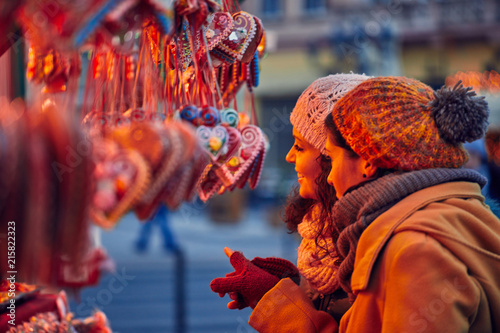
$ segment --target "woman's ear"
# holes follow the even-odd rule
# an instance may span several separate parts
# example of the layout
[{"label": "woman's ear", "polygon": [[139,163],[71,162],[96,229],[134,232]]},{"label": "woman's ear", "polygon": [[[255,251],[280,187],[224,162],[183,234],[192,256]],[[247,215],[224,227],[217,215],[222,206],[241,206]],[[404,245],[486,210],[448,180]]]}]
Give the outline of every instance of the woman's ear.
[{"label": "woman's ear", "polygon": [[374,177],[377,172],[378,168],[371,163],[367,161],[363,160],[362,167],[363,171],[363,175],[366,175],[366,178],[370,178]]}]

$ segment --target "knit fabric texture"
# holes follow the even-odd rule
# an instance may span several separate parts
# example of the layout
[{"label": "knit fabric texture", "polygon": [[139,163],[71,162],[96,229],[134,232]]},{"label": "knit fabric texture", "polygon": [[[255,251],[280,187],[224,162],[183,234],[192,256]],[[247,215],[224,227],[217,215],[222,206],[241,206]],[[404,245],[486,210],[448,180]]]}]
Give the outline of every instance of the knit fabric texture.
[{"label": "knit fabric texture", "polygon": [[332,218],[339,234],[337,242],[338,253],[341,263],[338,272],[339,283],[346,292],[351,293],[350,281],[354,266],[357,244],[362,233],[375,219],[405,197],[421,189],[448,182],[457,181],[466,181],[478,183],[482,188],[488,180],[479,173],[471,169],[462,168],[456,169],[438,169],[428,169],[402,173],[392,173],[372,181],[347,193],[336,202],[332,211]]},{"label": "knit fabric texture", "polygon": [[258,302],[263,296],[266,293],[278,283],[280,279],[276,276],[269,273],[253,264],[243,256],[242,252],[236,251],[230,256],[230,262],[236,271],[225,275],[227,276],[223,278],[216,278],[212,280],[210,286],[212,291],[223,294],[233,292],[239,293],[243,300],[233,300],[231,308],[243,308],[247,306],[254,308]]},{"label": "knit fabric texture", "polygon": [[305,139],[309,143],[319,150],[322,154],[326,155],[325,149],[326,139],[326,130],[324,125],[324,121],[327,115],[332,111],[335,104],[339,99],[352,89],[362,82],[370,78],[369,76],[356,74],[337,74],[331,75],[317,79],[307,88],[303,92],[298,99],[296,104],[290,116],[291,123],[294,127]]},{"label": "knit fabric texture", "polygon": [[[328,235],[327,231],[328,225],[324,225],[323,230],[319,230],[320,224],[318,220],[321,209],[317,203],[309,212],[298,226],[298,232],[301,236],[302,240],[298,249],[298,258],[297,263],[299,271],[307,280],[312,288],[321,294],[325,295],[333,292],[339,288],[339,281],[337,277],[338,266],[334,264],[337,259],[336,252],[332,238]],[[321,232],[321,236],[316,245],[316,238]]]},{"label": "knit fabric texture", "polygon": [[476,140],[483,136],[487,128],[489,111],[488,106],[483,97],[476,97],[470,88],[465,88],[458,84],[453,89],[443,88],[435,92],[428,86],[418,80],[402,77],[380,77],[367,80],[357,86],[336,103],[332,114],[335,124],[348,145],[361,157],[380,168],[397,169],[406,171],[430,168],[456,168],[464,165],[468,159],[468,155],[462,144]]},{"label": "knit fabric texture", "polygon": [[273,257],[264,258],[256,257],[250,261],[251,263],[258,267],[275,276],[281,279],[285,278],[289,278],[293,281],[298,284],[300,283],[300,276],[299,272],[297,268],[294,264],[287,260],[281,258]]}]

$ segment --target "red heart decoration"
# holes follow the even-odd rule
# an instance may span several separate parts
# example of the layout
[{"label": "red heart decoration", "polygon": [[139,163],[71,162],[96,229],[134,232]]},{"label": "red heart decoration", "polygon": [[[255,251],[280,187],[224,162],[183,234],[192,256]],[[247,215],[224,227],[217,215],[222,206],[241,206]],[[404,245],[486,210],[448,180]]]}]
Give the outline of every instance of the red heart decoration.
[{"label": "red heart decoration", "polygon": [[157,126],[162,138],[164,150],[162,156],[161,161],[158,166],[154,170],[152,176],[152,180],[147,190],[140,199],[134,210],[137,217],[141,220],[147,220],[152,216],[162,199],[162,193],[166,185],[175,174],[175,172],[181,164],[181,158],[183,154],[183,143],[178,135],[174,130],[170,130],[165,128],[160,128],[163,126]]},{"label": "red heart decoration", "polygon": [[[97,186],[97,190],[94,196],[94,202],[90,210],[90,216],[97,225],[107,229],[112,228],[118,221],[138,200],[143,194],[149,185],[150,181],[150,170],[148,164],[136,150],[111,148],[106,150],[112,155],[106,154],[99,154],[105,156],[104,160],[97,161],[96,166],[95,175]],[[104,146],[103,142],[95,142],[94,147]],[[116,145],[112,143],[108,145]]]},{"label": "red heart decoration", "polygon": [[233,18],[230,13],[226,12],[218,12],[211,15],[210,19],[210,23],[205,33],[207,39],[208,45],[208,49],[211,50],[228,37],[232,30],[233,22]]},{"label": "red heart decoration", "polygon": [[225,186],[231,186],[234,180],[230,172],[225,168],[219,167],[230,161],[228,160],[238,153],[238,149],[240,148],[241,144],[241,134],[235,127],[225,126],[228,133],[228,139],[226,145],[226,152],[220,155],[213,167],[214,171],[220,179]]},{"label": "red heart decoration", "polygon": [[240,148],[242,140],[241,138],[241,134],[239,130],[233,127],[223,125],[228,133],[228,139],[226,143],[226,151],[221,154],[217,160],[217,164],[223,164],[225,163],[238,152],[239,147]]},{"label": "red heart decoration", "polygon": [[262,167],[262,163],[264,158],[265,144],[264,136],[260,128],[254,125],[247,125],[240,130],[241,134],[242,142],[237,155],[232,157],[227,163],[220,165],[215,165],[207,167],[199,183],[199,195],[202,200],[207,200],[216,193],[222,193],[227,189],[233,190],[236,187],[243,188],[247,181],[252,177],[251,186],[255,187],[258,181]]},{"label": "red heart decoration", "polygon": [[256,24],[252,15],[243,11],[232,14],[233,22],[231,32],[225,39],[214,48],[215,52],[212,54],[223,61],[228,61],[232,63],[235,60],[241,61],[242,58],[256,34]]},{"label": "red heart decoration", "polygon": [[241,60],[244,63],[248,63],[252,60],[257,49],[262,39],[264,31],[262,21],[258,18],[254,16],[253,17],[253,18],[255,22],[256,29],[255,36],[250,42]]},{"label": "red heart decoration", "polygon": [[207,157],[201,146],[197,145],[194,154],[193,159],[194,167],[192,171],[192,175],[189,183],[187,189],[184,200],[188,201],[192,200],[195,195],[197,191],[197,187],[202,176],[210,161]]},{"label": "red heart decoration", "polygon": [[208,165],[203,172],[201,176],[197,185],[198,190],[198,194],[201,200],[205,202],[218,192],[218,190],[222,187],[222,183],[220,179],[215,172],[212,167],[212,165]]},{"label": "red heart decoration", "polygon": [[[260,171],[262,167],[263,157],[265,149],[265,138],[260,128],[254,125],[247,125],[241,129],[243,143],[239,153],[239,164],[235,166],[229,166],[233,173],[235,180],[233,184],[229,189],[232,190],[236,187],[243,188],[259,165],[259,178],[260,176]],[[256,186],[256,182],[250,185]]]},{"label": "red heart decoration", "polygon": [[248,181],[249,181],[249,185],[252,190],[256,187],[260,179],[261,174],[262,172],[263,164],[265,157],[266,153],[266,149],[265,146],[264,146],[256,159],[252,173]]},{"label": "red heart decoration", "polygon": [[[204,167],[208,164],[209,159],[205,156],[204,162],[198,158],[198,154],[203,153],[197,142],[195,132],[192,127],[182,122],[176,122],[172,124],[172,131],[176,131],[180,137],[182,142],[182,154],[179,166],[170,178],[169,182],[166,184],[162,193],[162,200],[169,208],[174,209],[178,208],[183,201],[193,193],[193,176],[197,180]],[[200,163],[202,165],[196,165],[196,163]]]}]

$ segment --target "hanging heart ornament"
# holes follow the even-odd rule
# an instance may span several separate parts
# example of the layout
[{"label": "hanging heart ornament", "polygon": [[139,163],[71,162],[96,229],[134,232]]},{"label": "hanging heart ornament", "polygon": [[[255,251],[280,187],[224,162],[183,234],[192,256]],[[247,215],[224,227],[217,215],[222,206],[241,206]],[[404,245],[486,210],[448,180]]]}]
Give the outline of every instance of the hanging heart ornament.
[{"label": "hanging heart ornament", "polygon": [[233,23],[233,18],[230,13],[226,12],[217,12],[209,17],[210,23],[205,33],[206,37],[207,37],[208,49],[211,50],[219,44],[223,40],[227,38],[232,31]]},{"label": "hanging heart ornament", "polygon": [[212,161],[216,161],[222,153],[223,154],[226,148],[226,143],[228,139],[228,133],[226,129],[222,126],[218,125],[214,127],[209,127],[202,125],[197,128],[196,134],[201,144],[204,149],[209,155]]}]

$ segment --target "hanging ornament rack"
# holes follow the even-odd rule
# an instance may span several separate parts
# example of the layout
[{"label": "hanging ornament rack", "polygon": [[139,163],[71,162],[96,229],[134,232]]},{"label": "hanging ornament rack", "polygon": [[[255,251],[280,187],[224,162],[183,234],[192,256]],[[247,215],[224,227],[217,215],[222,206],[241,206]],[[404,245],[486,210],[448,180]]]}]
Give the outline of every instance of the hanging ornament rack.
[{"label": "hanging ornament rack", "polygon": [[[26,104],[13,102],[1,113],[0,156],[5,162],[0,182],[4,190],[0,202],[1,221],[18,221],[16,233],[20,245],[17,251],[17,263],[24,268],[18,279],[45,285],[75,288],[96,283],[98,267],[107,257],[100,247],[91,245],[89,230],[92,223],[106,229],[112,229],[126,213],[133,212],[141,222],[150,219],[162,203],[172,210],[198,197],[205,202],[215,195],[249,186],[253,190],[258,184],[268,144],[259,126],[254,103],[253,89],[259,84],[259,62],[265,54],[265,33],[261,20],[241,10],[235,1],[185,0],[174,1],[171,8],[164,8],[152,0],[102,0],[59,2],[40,0],[25,0],[13,8],[11,15],[21,27],[29,45],[26,69],[31,95]],[[244,106],[237,103],[240,92],[246,96]],[[0,266],[8,267],[3,258]],[[88,271],[82,279],[82,268]]]}]

